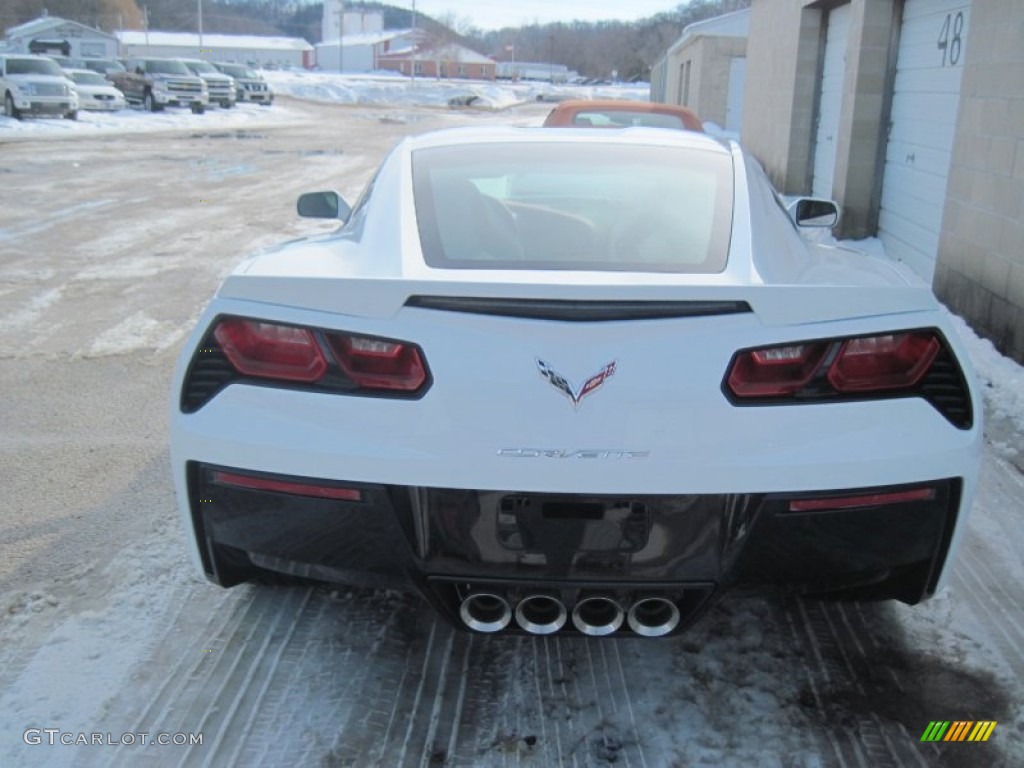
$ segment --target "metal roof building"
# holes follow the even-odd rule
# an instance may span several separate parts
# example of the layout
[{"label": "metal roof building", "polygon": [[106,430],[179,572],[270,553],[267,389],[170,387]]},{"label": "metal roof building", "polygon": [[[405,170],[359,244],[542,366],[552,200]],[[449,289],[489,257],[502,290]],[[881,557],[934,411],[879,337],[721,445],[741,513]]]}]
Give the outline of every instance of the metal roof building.
[{"label": "metal roof building", "polygon": [[44,16],[8,29],[5,34],[8,51],[27,53],[58,54],[77,58],[84,57],[111,58],[118,55],[118,41],[115,36],[80,23],[52,16]]},{"label": "metal roof building", "polygon": [[123,56],[147,56],[198,58],[214,61],[232,61],[258,66],[298,67],[311,68],[316,64],[314,47],[305,39],[290,37],[272,37],[248,35],[204,34],[152,31],[122,30],[117,33]]}]

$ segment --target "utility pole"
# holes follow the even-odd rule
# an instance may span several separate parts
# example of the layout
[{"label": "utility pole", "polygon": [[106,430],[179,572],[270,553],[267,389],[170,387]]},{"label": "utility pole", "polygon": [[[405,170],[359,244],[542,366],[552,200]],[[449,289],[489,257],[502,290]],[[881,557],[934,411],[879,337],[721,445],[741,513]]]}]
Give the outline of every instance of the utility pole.
[{"label": "utility pole", "polygon": [[198,4],[198,40],[199,48],[202,49],[203,45],[203,11],[202,0],[197,0]]},{"label": "utility pole", "polygon": [[344,68],[343,65],[343,48],[344,26],[344,4],[343,0],[339,0],[339,7],[336,12],[338,15],[338,42],[339,64],[338,70],[341,74]]},{"label": "utility pole", "polygon": [[413,53],[411,67],[411,81],[415,82],[416,70],[416,64],[418,47],[417,30],[416,4],[415,0],[412,0],[412,37]]}]

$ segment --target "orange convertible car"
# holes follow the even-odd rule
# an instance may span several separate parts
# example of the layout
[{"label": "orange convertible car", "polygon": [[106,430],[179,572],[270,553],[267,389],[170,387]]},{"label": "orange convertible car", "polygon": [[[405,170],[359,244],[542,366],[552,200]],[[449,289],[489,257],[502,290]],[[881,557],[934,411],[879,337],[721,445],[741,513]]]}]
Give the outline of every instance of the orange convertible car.
[{"label": "orange convertible car", "polygon": [[693,111],[685,107],[667,104],[624,100],[568,100],[558,104],[545,119],[544,127],[597,127],[618,128],[634,126],[659,127],[703,132],[703,124]]}]

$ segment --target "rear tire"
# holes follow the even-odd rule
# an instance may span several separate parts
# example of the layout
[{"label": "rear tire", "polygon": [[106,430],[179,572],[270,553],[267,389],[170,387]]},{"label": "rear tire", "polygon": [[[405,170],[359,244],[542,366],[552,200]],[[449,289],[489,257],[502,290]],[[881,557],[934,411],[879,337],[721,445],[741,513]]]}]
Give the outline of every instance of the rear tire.
[{"label": "rear tire", "polygon": [[221,107],[225,109],[229,109],[233,107],[234,107],[234,102],[229,101],[225,101],[221,102]]},{"label": "rear tire", "polygon": [[65,114],[65,118],[69,120],[78,120],[78,111],[72,111]]},{"label": "rear tire", "polygon": [[17,120],[21,120],[21,114],[14,104],[13,98],[10,93],[6,93],[4,103],[4,112],[6,116]]},{"label": "rear tire", "polygon": [[205,111],[205,106],[200,104],[191,104],[191,110],[193,114],[203,114]]}]

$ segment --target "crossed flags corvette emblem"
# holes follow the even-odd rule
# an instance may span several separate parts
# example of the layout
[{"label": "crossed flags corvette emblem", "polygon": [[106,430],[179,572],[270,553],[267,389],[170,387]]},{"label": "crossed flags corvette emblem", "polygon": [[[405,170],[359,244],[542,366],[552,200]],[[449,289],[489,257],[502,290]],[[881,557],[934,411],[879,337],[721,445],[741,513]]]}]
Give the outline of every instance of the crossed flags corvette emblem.
[{"label": "crossed flags corvette emblem", "polygon": [[543,360],[536,358],[536,362],[540,373],[554,388],[570,399],[575,408],[579,408],[580,403],[585,397],[598,389],[615,373],[617,361],[613,361],[604,366],[601,370],[590,376],[577,390],[569,380]]}]

